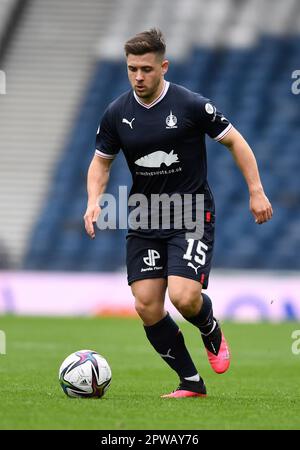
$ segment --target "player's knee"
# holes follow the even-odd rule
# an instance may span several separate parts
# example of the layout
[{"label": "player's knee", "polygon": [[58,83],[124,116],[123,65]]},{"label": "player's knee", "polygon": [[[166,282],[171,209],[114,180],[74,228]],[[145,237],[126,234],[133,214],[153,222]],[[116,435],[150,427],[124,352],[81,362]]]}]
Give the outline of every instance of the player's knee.
[{"label": "player's knee", "polygon": [[139,316],[142,318],[150,316],[155,315],[155,316],[163,311],[163,302],[156,301],[152,296],[145,294],[141,296],[135,296],[135,309]]},{"label": "player's knee", "polygon": [[136,296],[135,301],[135,308],[137,313],[142,317],[150,312],[153,307],[153,306],[148,298],[137,298]]},{"label": "player's knee", "polygon": [[179,312],[185,316],[190,316],[198,313],[201,301],[199,290],[180,290],[170,295],[170,298],[173,304]]}]

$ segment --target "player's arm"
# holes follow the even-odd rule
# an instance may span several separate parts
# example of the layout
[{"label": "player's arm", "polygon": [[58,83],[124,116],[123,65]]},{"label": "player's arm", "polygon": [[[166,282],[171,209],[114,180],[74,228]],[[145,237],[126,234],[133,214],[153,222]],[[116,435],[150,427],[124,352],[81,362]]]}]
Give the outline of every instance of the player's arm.
[{"label": "player's arm", "polygon": [[105,191],[109,178],[110,169],[113,159],[109,159],[105,158],[95,155],[90,164],[87,177],[87,185],[88,199],[86,212],[84,216],[85,228],[88,235],[93,239],[95,238],[95,234],[94,225],[101,211],[99,204],[101,196]]},{"label": "player's arm", "polygon": [[104,113],[97,132],[94,158],[92,160],[88,171],[87,180],[87,188],[88,196],[87,209],[84,216],[85,228],[88,235],[94,240],[95,236],[94,224],[102,210],[99,205],[101,196],[105,191],[108,182],[111,165],[121,146],[118,138],[118,134],[115,125],[116,121],[115,114],[112,108],[108,107]]},{"label": "player's arm", "polygon": [[241,134],[233,127],[232,127],[225,137],[219,141],[229,149],[233,156],[247,183],[250,196],[250,209],[257,223],[261,224],[271,219],[273,212],[271,204],[265,194],[260,178],[257,163],[253,152],[248,144]]}]

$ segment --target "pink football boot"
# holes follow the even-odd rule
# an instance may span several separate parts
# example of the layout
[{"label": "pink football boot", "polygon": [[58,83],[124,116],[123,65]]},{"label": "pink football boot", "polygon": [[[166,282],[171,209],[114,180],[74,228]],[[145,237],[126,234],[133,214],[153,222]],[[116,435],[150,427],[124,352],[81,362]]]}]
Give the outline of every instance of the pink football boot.
[{"label": "pink football boot", "polygon": [[196,382],[183,379],[181,381],[178,388],[174,391],[169,394],[162,395],[161,398],[176,398],[199,397],[206,397],[206,388],[203,380],[200,376],[200,381]]},{"label": "pink football boot", "polygon": [[203,342],[205,346],[208,357],[209,362],[212,368],[216,373],[220,374],[225,372],[229,369],[230,363],[230,353],[228,345],[219,325],[215,318],[216,323],[215,327],[212,332],[207,335],[201,334]]}]

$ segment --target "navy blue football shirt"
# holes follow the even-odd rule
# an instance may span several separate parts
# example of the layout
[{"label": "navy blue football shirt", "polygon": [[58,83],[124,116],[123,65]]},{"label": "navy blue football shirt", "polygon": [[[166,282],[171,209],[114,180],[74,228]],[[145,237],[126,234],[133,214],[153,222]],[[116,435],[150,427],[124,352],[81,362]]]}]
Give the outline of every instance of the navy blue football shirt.
[{"label": "navy blue football shirt", "polygon": [[132,176],[133,183],[130,194],[141,193],[150,198],[150,194],[199,194],[204,193],[213,202],[207,182],[207,164],[205,140],[206,134],[217,141],[221,140],[230,130],[232,126],[229,122],[210,100],[181,86],[165,81],[163,90],[160,96],[149,105],[144,104],[134,91],[130,90],[119,97],[108,106],[101,121],[96,140],[96,155],[110,159],[115,158],[120,149],[122,149]]}]

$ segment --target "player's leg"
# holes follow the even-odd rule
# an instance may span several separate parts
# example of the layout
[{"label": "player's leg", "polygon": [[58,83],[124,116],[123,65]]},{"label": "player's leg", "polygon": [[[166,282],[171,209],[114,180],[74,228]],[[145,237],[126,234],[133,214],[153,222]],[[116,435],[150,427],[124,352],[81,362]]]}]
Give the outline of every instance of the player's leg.
[{"label": "player's leg", "polygon": [[131,287],[135,300],[135,306],[136,310],[143,322],[145,333],[150,343],[167,364],[177,373],[181,381],[179,389],[170,396],[175,397],[202,396],[206,394],[205,388],[202,382],[200,392],[194,392],[187,389],[191,385],[191,380],[196,379],[200,380],[197,370],[185,345],[184,338],[178,326],[168,313],[164,308],[164,300],[167,283],[165,279],[150,279],[140,280],[132,283]]},{"label": "player's leg", "polygon": [[195,326],[200,330],[201,336],[206,349],[209,361],[213,370],[217,373],[223,373],[228,370],[230,363],[230,357],[228,345],[222,332],[219,324],[215,318],[213,312],[212,302],[208,295],[201,293],[202,285],[197,281],[178,276],[169,276],[168,281],[169,295],[172,302],[184,318]]},{"label": "player's leg", "polygon": [[[167,364],[176,372],[181,380],[187,378],[186,383],[190,379],[199,375],[186,347],[183,336],[178,326],[164,308],[164,301],[167,284],[166,281],[165,270],[167,262],[165,244],[147,239],[143,239],[138,237],[133,237],[127,240],[127,259],[128,281],[131,286],[135,301],[135,306],[136,310],[143,322],[145,333],[150,343]],[[201,392],[192,392],[187,393],[182,391],[175,396],[200,396],[206,393],[204,385]],[[148,263],[153,270],[141,270],[147,268]]]},{"label": "player's leg", "polygon": [[167,313],[164,307],[164,302],[166,287],[166,278],[155,278],[153,279],[149,279],[139,280],[132,283],[131,286],[132,293],[135,299],[135,308],[140,318],[141,318],[145,327],[150,327],[162,320],[167,314]]},{"label": "player's leg", "polygon": [[223,373],[229,368],[230,360],[229,349],[219,324],[214,317],[213,312],[212,302],[208,295],[202,293],[202,288],[206,289],[208,285],[208,281],[211,263],[213,243],[213,228],[211,223],[205,223],[205,232],[202,240],[185,239],[185,233],[178,234],[170,238],[168,244],[168,283],[169,295],[171,300],[175,306],[187,320],[199,329],[208,355],[209,361],[214,371],[218,373]]}]

